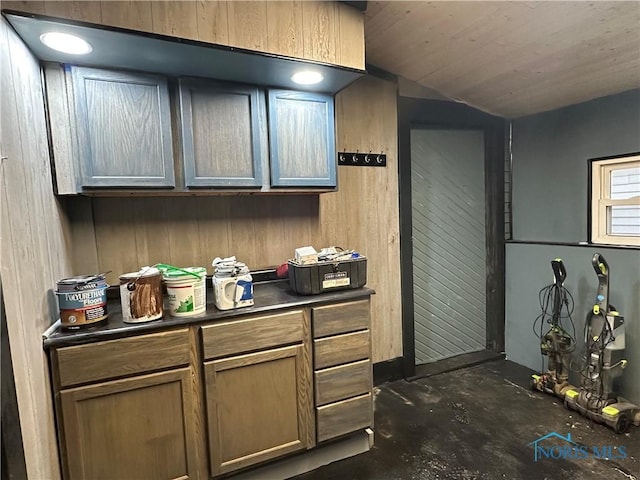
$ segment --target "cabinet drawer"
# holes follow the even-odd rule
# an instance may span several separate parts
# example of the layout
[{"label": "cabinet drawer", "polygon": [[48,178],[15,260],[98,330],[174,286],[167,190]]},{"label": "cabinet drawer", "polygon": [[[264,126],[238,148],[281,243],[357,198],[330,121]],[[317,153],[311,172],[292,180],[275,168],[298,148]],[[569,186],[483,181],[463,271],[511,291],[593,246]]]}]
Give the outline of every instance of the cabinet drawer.
[{"label": "cabinet drawer", "polygon": [[361,429],[369,427],[372,423],[372,398],[370,393],[366,393],[368,394],[317,408],[317,422],[318,442],[320,442]]},{"label": "cabinet drawer", "polygon": [[57,349],[55,353],[59,372],[60,386],[65,387],[95,381],[141,373],[148,371],[189,364],[189,342],[188,329],[184,329],[88,344]]},{"label": "cabinet drawer", "polygon": [[315,373],[315,393],[316,405],[318,406],[370,392],[372,385],[371,364],[369,359],[361,361],[320,370]]},{"label": "cabinet drawer", "polygon": [[370,334],[369,329],[349,334],[340,335],[314,340],[314,357],[315,369],[319,369],[365,359],[370,356]]},{"label": "cabinet drawer", "polygon": [[317,338],[369,328],[370,310],[370,301],[368,299],[358,301],[333,305],[318,307],[312,309],[313,315],[313,337]]},{"label": "cabinet drawer", "polygon": [[304,336],[303,332],[304,314],[302,310],[296,310],[275,315],[252,317],[202,327],[203,350],[205,359],[215,358],[302,341]]}]

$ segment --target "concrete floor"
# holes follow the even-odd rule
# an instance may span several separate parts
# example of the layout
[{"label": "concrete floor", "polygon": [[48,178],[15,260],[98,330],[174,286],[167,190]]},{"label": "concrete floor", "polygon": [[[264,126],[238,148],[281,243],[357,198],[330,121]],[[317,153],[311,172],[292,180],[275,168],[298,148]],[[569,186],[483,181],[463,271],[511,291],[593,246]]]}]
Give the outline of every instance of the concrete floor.
[{"label": "concrete floor", "polygon": [[[376,389],[375,406],[375,447],[367,453],[326,466],[301,476],[299,480],[356,479],[403,480],[489,480],[496,479],[539,480],[573,479],[640,480],[640,428],[632,426],[629,433],[622,436],[567,409],[554,397],[527,389],[530,370],[505,360],[498,360],[468,368],[410,382],[404,380],[386,384]],[[527,444],[553,431],[565,436],[569,432],[573,441],[592,450],[592,446],[612,445],[625,447],[627,458],[615,460],[595,459],[540,459],[534,463],[534,448]],[[561,445],[560,441],[550,439],[542,445]]]}]

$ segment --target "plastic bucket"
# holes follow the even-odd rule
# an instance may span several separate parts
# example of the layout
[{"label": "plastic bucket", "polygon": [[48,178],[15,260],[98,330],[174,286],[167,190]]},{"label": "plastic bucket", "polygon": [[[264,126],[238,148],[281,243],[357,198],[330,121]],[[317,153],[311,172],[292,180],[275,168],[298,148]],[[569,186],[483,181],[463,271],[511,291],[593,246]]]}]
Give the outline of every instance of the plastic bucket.
[{"label": "plastic bucket", "polygon": [[[164,271],[164,280],[167,288],[168,304],[169,311],[172,316],[179,317],[186,317],[193,316],[205,313],[206,309],[206,269],[202,267],[187,267],[182,269],[168,269]],[[184,272],[191,272],[199,277],[192,275]]]},{"label": "plastic bucket", "polygon": [[108,287],[104,275],[87,275],[58,280],[56,295],[58,299],[62,327],[68,329],[77,329],[98,324],[106,320],[108,316],[106,291]]},{"label": "plastic bucket", "polygon": [[140,271],[123,274],[119,277],[120,281],[120,291],[123,321],[127,323],[138,323],[156,320],[162,318],[163,314],[162,281],[162,274],[157,268],[149,267],[144,267]]}]

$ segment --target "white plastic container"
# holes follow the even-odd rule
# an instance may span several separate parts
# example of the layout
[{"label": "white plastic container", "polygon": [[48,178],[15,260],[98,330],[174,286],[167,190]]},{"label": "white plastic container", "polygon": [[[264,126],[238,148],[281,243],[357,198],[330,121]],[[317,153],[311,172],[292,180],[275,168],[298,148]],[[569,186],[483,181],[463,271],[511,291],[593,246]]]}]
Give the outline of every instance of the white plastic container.
[{"label": "white plastic container", "polygon": [[213,260],[212,265],[215,271],[212,281],[215,305],[220,310],[227,310],[250,306],[254,305],[253,298],[253,286],[252,277],[249,269],[246,264],[237,261],[235,256],[222,259],[218,257]]},{"label": "white plastic container", "polygon": [[227,310],[245,307],[254,305],[253,294],[253,286],[251,274],[244,274],[239,276],[227,277],[221,277],[216,275],[212,279],[215,305],[220,310]]},{"label": "white plastic container", "polygon": [[[169,269],[164,272],[163,278],[167,288],[168,306],[169,312],[172,316],[179,317],[186,317],[193,316],[205,313],[206,309],[206,269],[202,267],[188,267],[180,270],[176,269]],[[184,272],[190,272],[199,276],[190,275]]]}]

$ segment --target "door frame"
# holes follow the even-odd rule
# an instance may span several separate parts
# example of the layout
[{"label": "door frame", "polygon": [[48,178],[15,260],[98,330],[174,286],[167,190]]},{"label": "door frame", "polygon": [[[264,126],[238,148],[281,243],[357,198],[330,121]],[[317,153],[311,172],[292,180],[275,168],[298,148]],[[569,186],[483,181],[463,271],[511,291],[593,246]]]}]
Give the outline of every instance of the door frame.
[{"label": "door frame", "polygon": [[413,293],[411,163],[410,130],[420,128],[439,129],[482,130],[484,134],[484,146],[486,249],[486,350],[499,353],[504,352],[505,336],[505,312],[504,183],[505,156],[508,124],[506,119],[491,115],[466,105],[449,101],[418,99],[398,96],[398,149],[400,224],[401,300],[402,311],[403,367],[404,378],[415,377],[414,297]]}]

